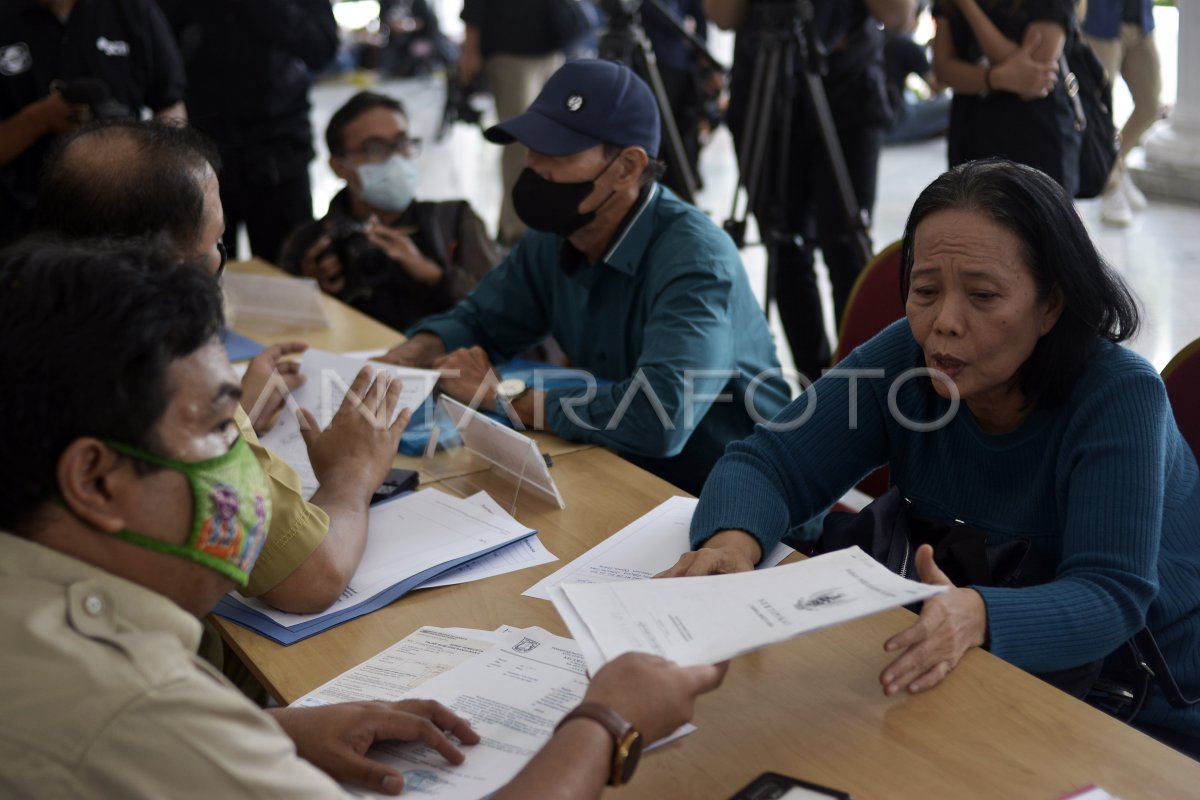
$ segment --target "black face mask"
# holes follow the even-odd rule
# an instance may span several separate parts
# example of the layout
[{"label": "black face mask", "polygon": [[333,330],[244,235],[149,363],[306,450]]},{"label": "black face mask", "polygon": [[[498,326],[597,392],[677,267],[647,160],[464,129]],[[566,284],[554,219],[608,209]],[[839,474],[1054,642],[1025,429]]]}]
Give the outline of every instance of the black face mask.
[{"label": "black face mask", "polygon": [[512,191],[513,206],[518,217],[531,229],[553,233],[565,238],[594,220],[599,209],[615,195],[615,190],[596,208],[586,213],[579,213],[579,204],[594,191],[596,181],[616,161],[615,157],[590,181],[567,183],[554,182],[542,177],[527,166],[520,175]]}]

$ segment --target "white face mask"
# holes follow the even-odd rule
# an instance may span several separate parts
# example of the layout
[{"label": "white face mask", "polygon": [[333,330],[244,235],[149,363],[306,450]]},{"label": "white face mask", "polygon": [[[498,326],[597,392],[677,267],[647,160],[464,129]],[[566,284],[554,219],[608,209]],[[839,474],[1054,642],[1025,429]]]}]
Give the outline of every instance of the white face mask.
[{"label": "white face mask", "polygon": [[356,169],[361,183],[361,199],[382,212],[401,212],[408,208],[414,198],[419,175],[415,162],[398,154],[393,154],[385,162],[363,164]]}]

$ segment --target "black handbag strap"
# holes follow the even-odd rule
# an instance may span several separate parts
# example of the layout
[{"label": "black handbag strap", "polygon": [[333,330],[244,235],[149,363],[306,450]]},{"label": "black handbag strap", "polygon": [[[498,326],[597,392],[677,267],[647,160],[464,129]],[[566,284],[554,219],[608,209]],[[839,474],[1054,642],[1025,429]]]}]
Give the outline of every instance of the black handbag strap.
[{"label": "black handbag strap", "polygon": [[1063,77],[1064,86],[1075,118],[1074,126],[1077,131],[1082,132],[1087,128],[1087,119],[1079,95],[1080,84],[1077,77],[1070,67],[1064,51],[1059,56],[1059,70]]},{"label": "black handbag strap", "polygon": [[1187,708],[1200,702],[1200,698],[1189,698],[1185,696],[1175,680],[1163,656],[1151,631],[1147,628],[1143,628],[1129,640],[1139,667],[1143,668],[1161,689],[1172,707],[1179,709]]}]

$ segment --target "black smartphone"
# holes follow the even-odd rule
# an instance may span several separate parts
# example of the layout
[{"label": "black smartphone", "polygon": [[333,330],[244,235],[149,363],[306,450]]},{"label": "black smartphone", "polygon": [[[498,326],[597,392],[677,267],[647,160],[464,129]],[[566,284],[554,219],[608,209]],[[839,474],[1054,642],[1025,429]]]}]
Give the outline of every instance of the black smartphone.
[{"label": "black smartphone", "polygon": [[417,471],[408,469],[392,468],[387,477],[373,495],[370,501],[371,506],[397,497],[405,492],[416,489],[419,484],[419,475]]},{"label": "black smartphone", "polygon": [[764,772],[730,798],[730,800],[852,800],[851,795],[845,792],[772,772]]}]

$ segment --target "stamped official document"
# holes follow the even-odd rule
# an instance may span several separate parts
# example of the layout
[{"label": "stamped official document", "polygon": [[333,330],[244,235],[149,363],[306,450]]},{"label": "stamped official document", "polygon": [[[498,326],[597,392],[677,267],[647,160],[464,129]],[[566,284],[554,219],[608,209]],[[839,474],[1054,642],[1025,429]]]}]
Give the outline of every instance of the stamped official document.
[{"label": "stamped official document", "polygon": [[375,656],[331,680],[294,702],[292,707],[308,707],[363,700],[395,700],[416,687],[491,648],[507,637],[503,634],[483,631],[425,626]]},{"label": "stamped official document", "polygon": [[[386,743],[369,750],[370,756],[402,772],[405,782],[404,794],[431,795],[448,800],[478,800],[493,793],[515,776],[550,737],[557,722],[581,700],[588,684],[583,661],[575,643],[535,627],[509,632],[501,641],[423,683],[406,695],[437,700],[468,720],[483,740],[477,745],[463,748],[466,759],[462,765],[452,766],[435,750],[422,743]],[[361,796],[377,796],[357,790]]]},{"label": "stamped official document", "polygon": [[947,587],[922,584],[899,577],[855,547],[767,570],[700,577],[596,583],[563,583],[551,597],[578,644],[592,670],[628,651],[656,654],[685,666],[715,663],[785,640],[892,608],[923,600],[945,591]]}]

